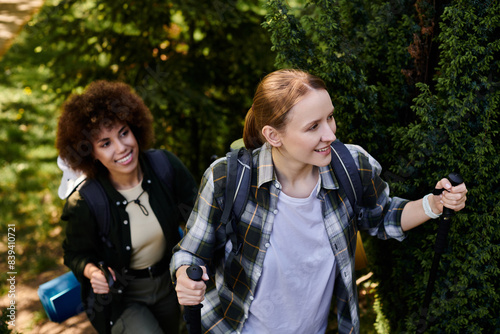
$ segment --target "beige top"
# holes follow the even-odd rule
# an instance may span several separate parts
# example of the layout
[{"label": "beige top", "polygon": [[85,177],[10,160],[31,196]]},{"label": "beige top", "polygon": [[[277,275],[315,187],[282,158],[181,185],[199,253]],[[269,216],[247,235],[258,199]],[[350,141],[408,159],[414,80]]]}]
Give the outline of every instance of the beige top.
[{"label": "beige top", "polygon": [[[166,248],[166,241],[164,237],[162,229],[149,203],[149,196],[147,192],[144,192],[140,183],[133,188],[119,191],[129,203],[126,208],[129,218],[132,248],[132,252],[130,268],[135,269],[143,269],[153,265],[162,259]],[[142,207],[142,210],[139,204],[132,202],[138,198]]]}]

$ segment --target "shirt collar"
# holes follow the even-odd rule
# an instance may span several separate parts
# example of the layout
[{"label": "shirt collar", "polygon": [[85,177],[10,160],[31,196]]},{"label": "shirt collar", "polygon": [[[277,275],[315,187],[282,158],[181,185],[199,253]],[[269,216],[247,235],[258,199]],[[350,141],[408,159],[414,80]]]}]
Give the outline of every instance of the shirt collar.
[{"label": "shirt collar", "polygon": [[[257,181],[258,181],[257,185],[259,188],[264,184],[272,181],[277,179],[276,176],[272,159],[271,145],[267,142],[259,148],[254,151],[254,155],[256,154],[258,157],[258,168],[257,173],[258,177]],[[331,165],[329,165],[319,168],[320,178],[321,176],[321,182],[320,187],[327,189],[339,189],[339,184],[333,172]]]},{"label": "shirt collar", "polygon": [[334,190],[339,188],[339,184],[333,171],[331,164],[328,165],[324,167],[319,167],[320,178],[321,176],[321,187],[325,188],[326,189]]},{"label": "shirt collar", "polygon": [[270,144],[266,142],[265,144],[260,147],[261,148],[256,149],[258,157],[257,177],[257,185],[259,189],[263,184],[272,181],[276,179],[272,157],[271,148],[272,148]]}]

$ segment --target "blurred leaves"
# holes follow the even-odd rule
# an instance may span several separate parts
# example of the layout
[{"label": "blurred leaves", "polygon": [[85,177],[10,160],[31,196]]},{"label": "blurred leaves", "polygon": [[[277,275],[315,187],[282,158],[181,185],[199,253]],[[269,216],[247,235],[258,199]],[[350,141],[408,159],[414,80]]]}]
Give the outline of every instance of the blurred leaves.
[{"label": "blurred leaves", "polygon": [[195,2],[191,1],[176,1],[168,2],[149,0],[139,2],[102,0],[92,1],[65,1],[48,2],[33,22],[27,38],[38,43],[31,53],[38,60],[43,60],[51,73],[48,82],[60,95],[65,96],[97,79],[119,80],[130,84],[141,96],[152,111],[156,120],[157,145],[171,150],[183,160],[196,177],[200,177],[213,154],[225,154],[232,140],[241,137],[242,123],[257,83],[263,74],[272,70],[274,55],[270,52],[271,44],[266,33],[260,26],[263,16],[261,3],[256,0]]},{"label": "blurred leaves", "polygon": [[[273,69],[274,57],[267,32],[261,27],[264,13],[261,2],[255,0],[199,2],[178,0],[169,2],[149,0],[140,1],[88,0],[47,0],[42,8],[26,25],[10,49],[1,60],[0,85],[0,186],[2,221],[2,230],[6,230],[6,224],[15,224],[18,230],[17,251],[19,269],[26,269],[23,274],[25,279],[61,262],[61,248],[62,233],[59,218],[63,203],[57,196],[61,173],[56,164],[57,153],[54,144],[59,108],[69,94],[80,91],[91,82],[98,79],[119,80],[130,84],[144,100],[155,116],[156,147],[164,147],[177,154],[198,180],[209,164],[211,155],[224,155],[233,140],[241,137],[244,117],[251,104],[255,87],[262,76]],[[7,236],[2,232],[2,244]]]}]

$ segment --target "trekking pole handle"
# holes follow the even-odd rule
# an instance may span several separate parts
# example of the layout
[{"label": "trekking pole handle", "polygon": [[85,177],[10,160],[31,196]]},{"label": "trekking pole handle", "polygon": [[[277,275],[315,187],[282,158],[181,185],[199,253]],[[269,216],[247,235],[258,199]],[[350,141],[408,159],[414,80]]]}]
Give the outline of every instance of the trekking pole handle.
[{"label": "trekking pole handle", "polygon": [[[186,306],[188,314],[189,324],[189,334],[201,334],[201,311],[200,309],[204,306],[201,304],[197,304],[199,305]],[[201,267],[197,265],[192,265],[187,268],[186,272],[189,278],[194,281],[202,281],[203,271]]]},{"label": "trekking pole handle", "polygon": [[191,280],[198,281],[202,281],[203,271],[200,266],[196,265],[192,265],[187,268],[186,272],[188,276]]},{"label": "trekking pole handle", "polygon": [[98,264],[99,269],[103,272],[104,275],[109,288],[112,288],[114,284],[114,280],[112,275],[109,269],[106,265],[104,261],[100,261]]},{"label": "trekking pole handle", "polygon": [[[438,229],[436,238],[435,249],[436,253],[442,254],[446,245],[446,241],[447,237],[451,224],[451,218],[454,214],[454,210],[444,207],[443,210],[443,214]],[[452,186],[457,186],[464,182],[461,176],[457,173],[451,173],[447,176]],[[433,192],[434,195],[440,195],[444,189],[435,189]]]},{"label": "trekking pole handle", "polygon": [[[462,183],[464,182],[462,178],[459,174],[455,173],[450,173],[448,176],[450,183],[451,181],[452,186],[457,186]],[[454,211],[446,207],[444,207],[443,210],[443,215],[448,216],[453,215],[454,213]]]},{"label": "trekking pole handle", "polygon": [[113,274],[112,276],[111,272],[108,267],[104,261],[99,261],[98,265],[97,263],[99,269],[101,270],[104,275],[105,280],[106,278],[106,283],[108,283],[108,286],[111,291],[111,288],[115,285],[115,281],[113,278]]}]

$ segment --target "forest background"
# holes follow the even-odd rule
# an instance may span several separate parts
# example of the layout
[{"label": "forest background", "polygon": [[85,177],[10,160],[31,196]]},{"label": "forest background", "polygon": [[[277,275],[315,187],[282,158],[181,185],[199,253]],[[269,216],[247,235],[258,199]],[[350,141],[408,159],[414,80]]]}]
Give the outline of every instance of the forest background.
[{"label": "forest background", "polygon": [[[499,333],[500,323],[500,230],[499,151],[500,1],[352,0],[297,1],[261,0],[195,1],[47,0],[41,10],[31,19],[0,62],[0,197],[2,262],[0,296],[7,293],[7,225],[16,225],[16,266],[23,282],[29,282],[52,270],[62,270],[61,249],[64,227],[58,222],[63,203],[57,196],[61,173],[56,164],[55,131],[60,105],[72,92],[78,92],[95,79],[121,80],[133,86],[155,115],[156,147],[167,148],[180,157],[198,180],[214,155],[223,156],[233,140],[241,137],[243,122],[257,84],[265,74],[282,67],[302,68],[325,79],[336,110],[339,139],[364,146],[383,166],[383,175],[395,196],[416,199],[431,191],[436,181],[451,172],[461,173],[469,188],[467,208],[454,217],[447,247],[442,259],[429,314],[428,333]],[[437,222],[430,222],[412,231],[403,243],[377,240],[363,235],[370,266],[358,275],[370,273],[370,292],[374,297],[366,311],[364,333],[414,333],[432,261]],[[31,328],[48,320],[38,311]]]}]

